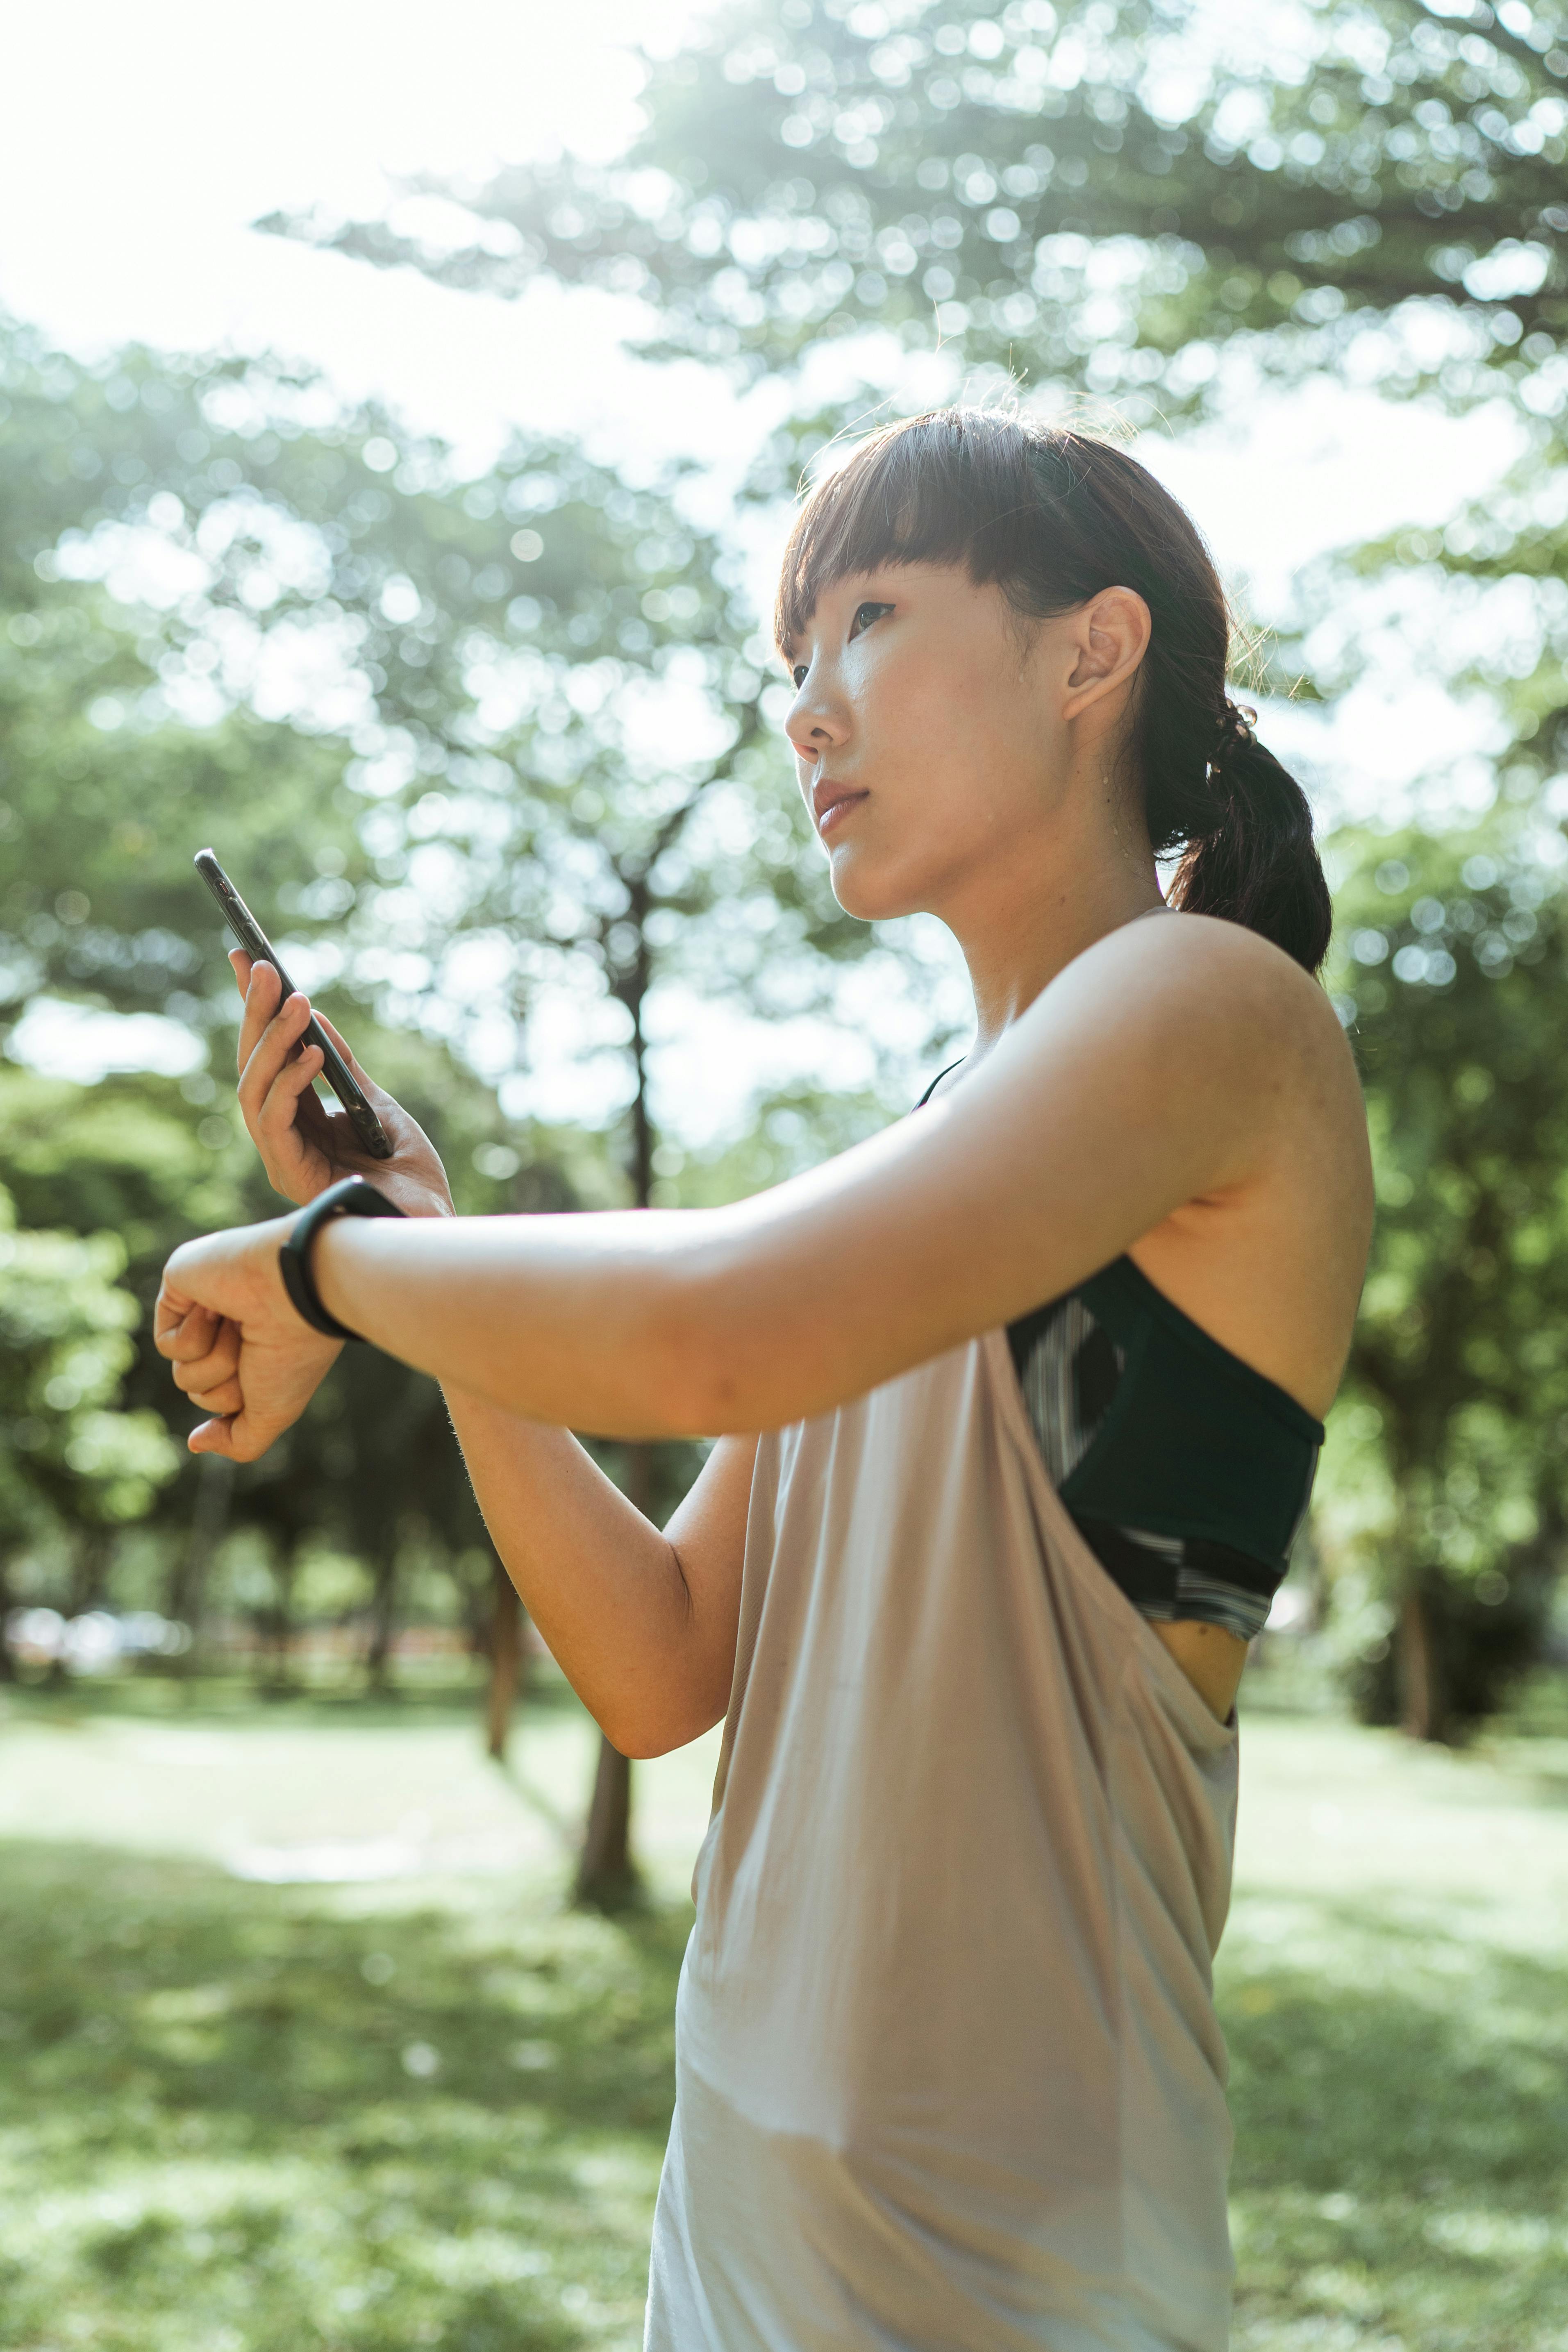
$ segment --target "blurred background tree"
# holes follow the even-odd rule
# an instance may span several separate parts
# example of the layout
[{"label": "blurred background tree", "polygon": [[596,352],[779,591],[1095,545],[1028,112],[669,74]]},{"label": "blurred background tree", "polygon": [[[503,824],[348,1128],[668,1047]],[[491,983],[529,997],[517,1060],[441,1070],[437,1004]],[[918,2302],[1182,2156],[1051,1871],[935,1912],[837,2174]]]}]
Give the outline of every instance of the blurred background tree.
[{"label": "blurred background tree", "polygon": [[1332,1447],[1323,1529],[1359,1583],[1390,1601],[1394,1640],[1375,1636],[1357,1675],[1364,1711],[1428,1738],[1446,1736],[1494,1707],[1520,1670],[1537,1655],[1562,1556],[1567,1499],[1563,1444],[1568,1423],[1568,1087],[1559,1040],[1568,1003],[1562,849],[1545,865],[1536,835],[1514,818],[1436,840],[1415,833],[1341,840],[1336,853],[1350,865],[1338,892],[1340,1006],[1353,1020],[1368,1095],[1379,1188],[1374,1252]]},{"label": "blurred background tree", "polygon": [[0,1189],[0,1612],[8,1607],[7,1559],[23,1544],[48,1552],[70,1538],[75,1556],[73,1612],[94,1606],[96,1572],[113,1529],[144,1517],[179,1459],[160,1418],[149,1411],[115,1411],[133,1350],[129,1334],[137,1320],[137,1305],[117,1280],[126,1263],[123,1243],[114,1231],[80,1236],[59,1231],[18,1230],[10,1196]]},{"label": "blurred background tree", "polygon": [[[463,1208],[557,1207],[670,1197],[681,1155],[660,1157],[647,1061],[662,987],[795,1016],[831,999],[837,971],[868,945],[826,892],[780,761],[763,748],[762,653],[716,542],[681,514],[675,483],[636,491],[566,446],[516,443],[489,477],[458,483],[431,446],[400,450],[384,417],[335,418],[303,380],[126,356],[95,373],[11,334],[0,462],[11,519],[0,609],[0,821],[8,854],[0,912],[5,1028],[35,1060],[39,1024],[104,1013],[142,1017],[187,1065],[184,1077],[108,1079],[85,1092],[16,1073],[5,1087],[3,1162],[30,1216],[126,1235],[127,1280],[146,1307],[166,1251],[186,1233],[271,1206],[216,1077],[236,1013],[224,937],[189,870],[192,845],[213,839],[302,977],[348,1025],[365,1058],[441,1139]],[[384,1678],[404,1555],[429,1539],[492,1593],[489,1556],[435,1389],[395,1366],[356,1360],[268,1459],[235,1477],[187,1465],[160,1502],[170,1614],[195,1620],[214,1549],[247,1530],[264,1543],[257,1610],[284,1654],[300,1561],[326,1536],[368,1564],[366,1669]],[[526,1024],[542,1004],[571,1018],[599,1078],[597,1127],[552,1131],[503,1114],[495,1087],[527,1066]],[[583,1864],[586,1895],[629,1883],[627,1766],[605,1750]],[[672,1508],[700,1455],[692,1448],[605,1447],[604,1460],[656,1514]],[[130,1391],[179,1430],[178,1402],[143,1343]],[[774,1160],[809,1157],[809,1103],[776,1105]],[[90,1601],[102,1599],[110,1563],[98,1543]]]}]

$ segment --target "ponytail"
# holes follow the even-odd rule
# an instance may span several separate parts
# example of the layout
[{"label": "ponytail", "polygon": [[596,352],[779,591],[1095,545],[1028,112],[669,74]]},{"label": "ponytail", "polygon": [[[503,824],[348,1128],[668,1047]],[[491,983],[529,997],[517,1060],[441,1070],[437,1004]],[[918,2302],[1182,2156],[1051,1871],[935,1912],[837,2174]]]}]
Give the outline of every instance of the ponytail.
[{"label": "ponytail", "polygon": [[797,519],[784,561],[774,625],[781,646],[800,635],[822,591],[836,581],[893,561],[964,566],[976,584],[997,583],[1020,614],[1035,620],[1072,610],[1116,584],[1135,591],[1148,605],[1153,625],[1133,707],[1130,763],[1141,779],[1150,840],[1157,857],[1182,849],[1170,903],[1255,929],[1313,972],[1326,955],[1332,915],[1305,796],[1226,693],[1232,625],[1223,588],[1205,542],[1184,510],[1147,470],[1112,444],[994,411],[949,408],[882,429],[813,493]]},{"label": "ponytail", "polygon": [[1218,741],[1209,759],[1206,779],[1215,804],[1213,824],[1190,835],[1169,894],[1169,903],[1184,911],[1218,916],[1243,924],[1271,940],[1310,971],[1316,972],[1328,951],[1333,914],[1328,887],[1313,842],[1310,808],[1299,783],[1255,736],[1254,717],[1226,699]]}]

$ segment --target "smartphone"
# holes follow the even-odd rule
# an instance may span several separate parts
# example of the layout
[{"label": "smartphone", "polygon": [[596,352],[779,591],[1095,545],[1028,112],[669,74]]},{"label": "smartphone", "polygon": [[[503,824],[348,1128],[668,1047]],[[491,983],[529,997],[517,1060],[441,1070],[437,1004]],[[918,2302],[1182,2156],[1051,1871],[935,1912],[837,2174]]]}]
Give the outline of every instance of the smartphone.
[{"label": "smartphone", "polygon": [[[392,1159],[395,1150],[375,1112],[341,1055],[312,1015],[300,1039],[301,1045],[315,1045],[324,1056],[321,1075],[336,1097],[366,1152],[377,1160]],[[283,1000],[296,992],[277,954],[209,846],[197,852],[193,862],[216,901],[237,940],[253,961],[267,961],[279,972]]]}]

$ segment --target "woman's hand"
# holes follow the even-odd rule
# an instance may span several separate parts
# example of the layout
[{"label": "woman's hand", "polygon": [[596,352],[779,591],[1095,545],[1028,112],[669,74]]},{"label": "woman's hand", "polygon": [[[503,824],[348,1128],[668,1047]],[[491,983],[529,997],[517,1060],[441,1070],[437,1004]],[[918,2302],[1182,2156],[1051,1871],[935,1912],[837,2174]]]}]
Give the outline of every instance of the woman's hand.
[{"label": "woman's hand", "polygon": [[279,1249],[293,1221],[282,1218],[197,1239],[175,1250],[165,1268],[154,1314],[154,1345],[173,1363],[174,1382],[208,1418],[186,1440],[192,1453],[213,1453],[244,1463],[257,1459],[300,1415],[341,1350],[342,1343],[317,1333],[303,1321],[289,1301],[279,1268]]},{"label": "woman's hand", "polygon": [[274,967],[235,950],[229,956],[245,1004],[238,1045],[238,1100],[247,1129],[275,1190],[301,1206],[346,1174],[366,1175],[409,1216],[451,1215],[453,1205],[441,1160],[419,1126],[386,1092],[368,1077],[335,1028],[320,1013],[315,1015],[371,1101],[395,1150],[392,1160],[377,1160],[363,1150],[346,1114],[326,1108],[312,1084],[322,1069],[320,1048],[299,1045],[312,1013],[308,999],[297,992],[280,1005],[281,982]]}]

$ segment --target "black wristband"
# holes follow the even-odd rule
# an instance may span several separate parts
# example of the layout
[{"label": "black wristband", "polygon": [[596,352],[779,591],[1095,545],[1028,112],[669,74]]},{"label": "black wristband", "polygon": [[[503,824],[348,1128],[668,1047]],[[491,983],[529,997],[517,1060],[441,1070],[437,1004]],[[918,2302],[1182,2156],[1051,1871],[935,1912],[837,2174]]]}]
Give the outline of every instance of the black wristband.
[{"label": "black wristband", "polygon": [[297,1218],[279,1248],[279,1271],[290,1301],[304,1320],[319,1332],[342,1341],[358,1341],[362,1336],[347,1328],[328,1312],[319,1296],[310,1268],[310,1253],[316,1235],[323,1224],[341,1216],[402,1217],[405,1213],[383,1192],[359,1175],[352,1175],[323,1191]]}]

